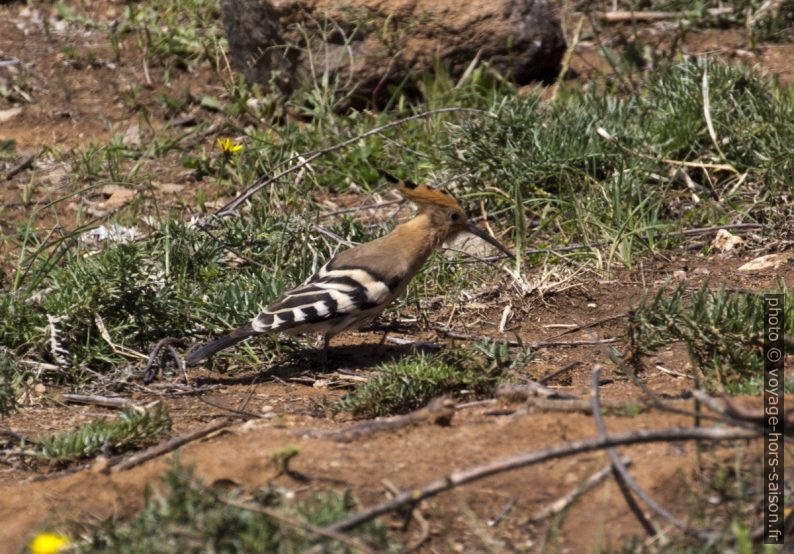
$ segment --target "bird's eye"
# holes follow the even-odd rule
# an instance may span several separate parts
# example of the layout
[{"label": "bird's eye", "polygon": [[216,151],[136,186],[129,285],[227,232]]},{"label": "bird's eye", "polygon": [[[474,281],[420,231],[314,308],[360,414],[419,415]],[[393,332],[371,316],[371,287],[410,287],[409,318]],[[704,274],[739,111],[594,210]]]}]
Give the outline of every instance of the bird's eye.
[{"label": "bird's eye", "polygon": [[452,213],[450,217],[453,222],[458,222],[460,219],[460,214],[458,213]]}]

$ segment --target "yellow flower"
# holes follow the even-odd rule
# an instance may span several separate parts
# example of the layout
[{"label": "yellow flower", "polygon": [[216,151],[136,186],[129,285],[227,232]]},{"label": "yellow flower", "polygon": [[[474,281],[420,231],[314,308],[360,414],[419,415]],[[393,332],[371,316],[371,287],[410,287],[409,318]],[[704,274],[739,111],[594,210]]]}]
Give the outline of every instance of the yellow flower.
[{"label": "yellow flower", "polygon": [[57,534],[44,532],[36,535],[30,544],[29,547],[32,554],[56,554],[63,549],[69,546],[70,540],[65,536]]},{"label": "yellow flower", "polygon": [[242,145],[236,143],[227,137],[217,139],[217,144],[218,146],[224,154],[229,155],[237,153],[242,150]]}]

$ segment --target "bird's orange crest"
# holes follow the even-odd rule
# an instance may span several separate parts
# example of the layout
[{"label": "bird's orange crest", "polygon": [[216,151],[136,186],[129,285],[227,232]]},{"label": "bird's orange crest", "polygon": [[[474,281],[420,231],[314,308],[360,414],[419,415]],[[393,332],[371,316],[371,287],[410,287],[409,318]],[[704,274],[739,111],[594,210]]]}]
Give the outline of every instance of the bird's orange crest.
[{"label": "bird's orange crest", "polygon": [[398,190],[406,199],[420,205],[434,205],[463,210],[458,202],[446,191],[427,185],[419,185],[410,181],[399,179],[388,173],[381,171],[390,182],[395,183]]}]

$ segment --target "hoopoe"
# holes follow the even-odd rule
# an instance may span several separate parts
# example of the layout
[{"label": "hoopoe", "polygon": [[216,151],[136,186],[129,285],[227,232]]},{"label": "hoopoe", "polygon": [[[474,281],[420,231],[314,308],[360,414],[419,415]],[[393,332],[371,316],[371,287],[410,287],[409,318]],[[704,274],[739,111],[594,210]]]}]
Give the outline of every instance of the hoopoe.
[{"label": "hoopoe", "polygon": [[310,332],[323,333],[322,361],[325,362],[329,342],[331,338],[347,330],[355,330],[371,322],[388,306],[404,292],[409,282],[421,268],[432,252],[448,239],[461,232],[468,232],[481,238],[511,257],[512,253],[498,241],[469,222],[464,211],[455,199],[445,191],[426,185],[419,185],[386,175],[404,197],[417,206],[418,212],[414,218],[397,226],[387,235],[337,254],[299,286],[286,292],[245,325],[198,348],[188,355],[186,361],[188,365],[197,364],[218,352],[250,337],[267,333],[280,332],[290,335]]}]

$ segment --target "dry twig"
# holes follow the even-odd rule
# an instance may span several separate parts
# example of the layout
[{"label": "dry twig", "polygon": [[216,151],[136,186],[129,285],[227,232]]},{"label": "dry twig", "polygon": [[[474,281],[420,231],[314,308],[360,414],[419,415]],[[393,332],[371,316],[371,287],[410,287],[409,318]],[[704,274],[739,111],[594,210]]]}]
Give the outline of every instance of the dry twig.
[{"label": "dry twig", "polygon": [[468,334],[455,331],[440,325],[433,325],[432,328],[437,331],[450,338],[473,341],[495,341],[506,344],[513,347],[521,347],[533,349],[560,347],[568,347],[609,344],[616,342],[617,338],[598,339],[592,340],[552,341],[540,341],[533,343],[525,343],[519,340],[502,339],[501,337]]},{"label": "dry twig", "polygon": [[34,155],[30,155],[25,157],[17,164],[8,171],[4,177],[4,180],[9,180],[21,172],[28,168],[32,166],[34,159]]},{"label": "dry twig", "polygon": [[495,397],[505,399],[512,402],[517,402],[526,401],[529,397],[538,396],[550,399],[566,399],[575,400],[579,398],[574,395],[566,394],[546,386],[534,381],[526,381],[520,384],[510,384],[500,385],[495,392]]},{"label": "dry twig", "polygon": [[[692,391],[694,398],[730,423],[752,429],[762,431],[766,416],[762,407],[755,409],[744,407],[737,403],[736,400],[726,395],[722,397],[722,403],[710,396],[705,392],[699,389]],[[787,431],[794,426],[794,407],[788,407],[780,416],[784,421],[784,427]]]},{"label": "dry twig", "polygon": [[545,375],[538,380],[538,383],[543,385],[552,379],[576,367],[582,363],[578,361],[574,361],[564,366]]},{"label": "dry twig", "polygon": [[110,346],[114,353],[137,359],[148,359],[146,355],[121,345],[114,343],[107,329],[101,316],[97,313],[95,313],[95,323],[103,340]]},{"label": "dry twig", "polygon": [[[416,551],[429,538],[430,532],[429,524],[422,513],[420,508],[417,504],[411,511],[411,516],[419,524],[420,530],[419,536],[410,544],[405,547],[404,552],[408,553]],[[399,490],[392,482],[387,479],[383,479],[382,482],[385,487],[393,497],[399,494]],[[403,528],[407,528],[408,520]]]},{"label": "dry twig", "polygon": [[[536,523],[557,515],[565,510],[570,506],[581,496],[593,488],[607,478],[612,472],[611,463],[595,473],[577,487],[558,499],[544,507],[529,518],[529,522]],[[627,465],[631,464],[630,458],[624,457],[620,459]]]},{"label": "dry twig", "polygon": [[237,417],[242,417],[246,419],[262,419],[261,415],[246,411],[243,409],[238,409],[227,406],[213,402],[207,399],[202,396],[198,396],[198,400],[210,406],[229,412]]},{"label": "dry twig", "polygon": [[118,472],[126,470],[141,464],[152,459],[173,451],[182,446],[191,442],[202,438],[208,435],[233,424],[236,420],[230,417],[226,417],[210,424],[201,429],[175,437],[165,442],[142,451],[122,459],[113,465],[109,464],[107,469],[114,472]]},{"label": "dry twig", "polygon": [[[614,448],[608,448],[607,452],[610,459],[610,463],[615,480],[629,508],[650,538],[656,536],[658,532],[646,516],[632,495],[632,490],[639,489],[639,485],[635,482],[622,462]],[[592,391],[591,395],[592,411],[600,438],[608,437],[601,412],[600,401],[598,392],[599,388],[601,367],[598,363],[592,371],[591,382]]]},{"label": "dry twig", "polygon": [[464,470],[455,471],[443,477],[418,488],[404,491],[392,499],[372,506],[328,526],[324,529],[335,531],[349,530],[376,517],[392,511],[404,505],[432,497],[447,490],[497,474],[585,452],[625,445],[690,440],[734,440],[758,438],[758,434],[749,430],[723,427],[718,428],[688,427],[648,430],[641,430],[625,433],[614,434],[608,437],[599,437],[570,442],[543,450],[529,452],[505,459],[491,461],[485,464]]},{"label": "dry twig", "polygon": [[374,554],[375,551],[358,540],[339,532],[330,531],[316,526],[308,522],[303,521],[278,511],[270,509],[250,503],[232,499],[218,498],[219,501],[229,506],[244,510],[261,513],[271,518],[314,535],[335,540],[363,553]]},{"label": "dry twig", "polygon": [[[667,521],[687,534],[708,541],[712,541],[716,538],[713,533],[706,533],[691,527],[684,523],[660,505],[643,490],[631,475],[621,461],[614,448],[608,448],[607,452],[610,458],[616,480],[630,508],[650,536],[655,536],[657,532],[636,503],[627,488],[635,494],[658,516]],[[592,372],[591,383],[592,393],[591,400],[593,404],[593,414],[600,437],[604,439],[608,438],[606,427],[600,409],[598,389],[599,385],[601,365],[597,363]]]},{"label": "dry twig", "polygon": [[[525,400],[526,406],[536,408],[543,411],[562,412],[576,412],[588,415],[592,415],[592,404],[588,400],[580,399],[553,399],[541,397],[530,397]],[[601,406],[609,413],[614,415],[627,414],[637,414],[638,408],[642,409],[641,405],[629,403],[608,402]]]},{"label": "dry twig", "polygon": [[292,433],[299,436],[332,440],[340,442],[347,442],[368,437],[376,433],[384,431],[391,431],[413,425],[429,422],[440,425],[449,425],[456,408],[455,403],[450,398],[440,397],[430,401],[426,406],[407,414],[382,418],[366,421],[338,430],[321,430],[313,429],[299,430]]},{"label": "dry twig", "polygon": [[189,384],[184,363],[181,357],[173,347],[174,344],[179,345],[183,344],[182,339],[171,337],[167,337],[158,341],[148,358],[144,355],[144,359],[148,360],[144,370],[143,383],[147,384],[151,383],[162,367],[164,362],[162,359],[156,367],[155,362],[161,352],[165,347],[175,361],[186,384]]},{"label": "dry twig", "polygon": [[63,394],[62,398],[65,402],[70,403],[94,405],[118,409],[125,409],[134,408],[135,404],[130,399],[122,397],[110,397],[95,395]]}]

